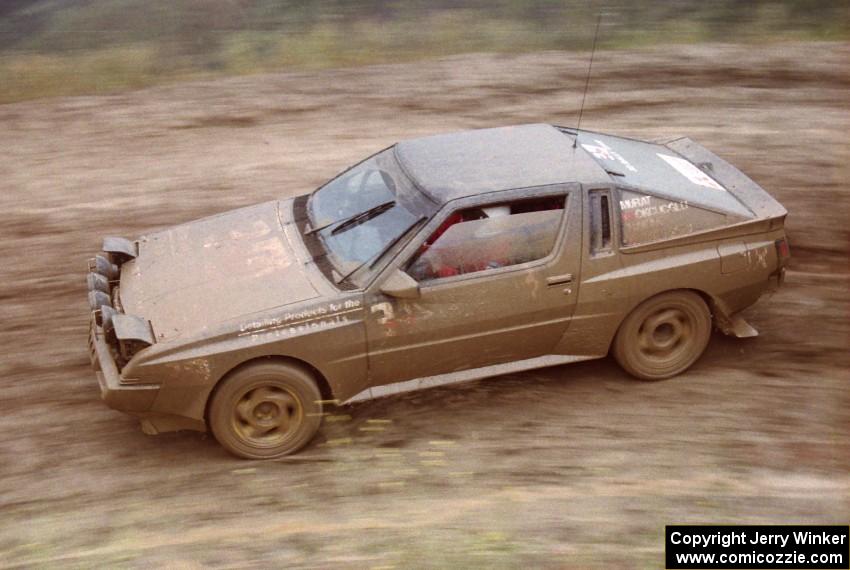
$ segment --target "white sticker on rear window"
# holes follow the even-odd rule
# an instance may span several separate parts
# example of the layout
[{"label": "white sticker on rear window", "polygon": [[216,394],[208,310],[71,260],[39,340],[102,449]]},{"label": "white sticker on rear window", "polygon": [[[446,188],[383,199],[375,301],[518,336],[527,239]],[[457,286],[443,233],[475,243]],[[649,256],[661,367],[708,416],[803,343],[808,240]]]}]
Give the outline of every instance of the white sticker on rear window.
[{"label": "white sticker on rear window", "polygon": [[694,165],[686,160],[678,157],[657,153],[655,154],[673,167],[681,174],[687,178],[693,183],[697,185],[723,191],[727,190]]},{"label": "white sticker on rear window", "polygon": [[637,172],[637,170],[630,162],[604,142],[597,139],[593,139],[598,145],[582,144],[582,147],[588,152],[598,159],[610,161],[617,161],[630,171]]}]

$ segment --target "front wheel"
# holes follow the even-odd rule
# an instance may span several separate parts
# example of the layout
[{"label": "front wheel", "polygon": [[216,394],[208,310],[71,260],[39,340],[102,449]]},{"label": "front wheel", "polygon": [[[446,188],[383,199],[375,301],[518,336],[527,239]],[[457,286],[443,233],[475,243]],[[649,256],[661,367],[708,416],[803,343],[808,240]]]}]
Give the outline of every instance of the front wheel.
[{"label": "front wheel", "polygon": [[248,365],[226,378],[214,394],[209,411],[210,428],[219,443],[230,452],[241,457],[251,459],[271,459],[294,453],[302,448],[312,439],[320,425],[322,409],[320,393],[311,375],[297,367],[280,363],[268,362]]},{"label": "front wheel", "polygon": [[655,296],[642,303],[625,319],[617,333],[613,346],[613,355],[623,369],[639,379],[656,380],[672,377],[688,369],[703,353],[709,341],[711,332],[711,315],[703,299],[692,291],[674,291]]}]

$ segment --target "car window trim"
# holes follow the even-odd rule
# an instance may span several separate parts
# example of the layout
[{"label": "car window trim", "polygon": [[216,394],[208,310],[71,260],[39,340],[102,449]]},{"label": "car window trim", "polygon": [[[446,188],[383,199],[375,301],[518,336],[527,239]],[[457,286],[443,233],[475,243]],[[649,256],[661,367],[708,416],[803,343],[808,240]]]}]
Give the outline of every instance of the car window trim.
[{"label": "car window trim", "polygon": [[[620,215],[618,201],[614,195],[615,185],[603,183],[603,184],[583,185],[583,196],[586,201],[585,213],[583,219],[587,229],[587,244],[584,249],[590,259],[598,259],[616,256],[620,250],[620,239],[621,231],[618,220]],[[592,197],[593,192],[606,192],[608,196],[610,243],[608,248],[598,251],[593,250],[593,236],[594,226],[593,219],[594,211]]]}]

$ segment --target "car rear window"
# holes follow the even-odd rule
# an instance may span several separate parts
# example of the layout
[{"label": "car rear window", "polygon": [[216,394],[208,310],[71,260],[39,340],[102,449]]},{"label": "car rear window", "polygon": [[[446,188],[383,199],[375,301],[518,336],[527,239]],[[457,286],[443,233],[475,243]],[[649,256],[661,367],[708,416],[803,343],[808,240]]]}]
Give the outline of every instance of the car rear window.
[{"label": "car rear window", "polygon": [[712,211],[692,205],[685,201],[675,201],[624,189],[619,189],[619,206],[621,225],[621,239],[624,246],[637,245],[665,240],[725,226],[743,219],[742,217]]},{"label": "car rear window", "polygon": [[663,145],[587,132],[580,132],[578,139],[580,145],[609,175],[616,184],[645,189],[673,201],[686,201],[692,206],[701,206],[711,211],[720,211],[743,216],[751,216],[749,209],[737,198],[709,174]]}]

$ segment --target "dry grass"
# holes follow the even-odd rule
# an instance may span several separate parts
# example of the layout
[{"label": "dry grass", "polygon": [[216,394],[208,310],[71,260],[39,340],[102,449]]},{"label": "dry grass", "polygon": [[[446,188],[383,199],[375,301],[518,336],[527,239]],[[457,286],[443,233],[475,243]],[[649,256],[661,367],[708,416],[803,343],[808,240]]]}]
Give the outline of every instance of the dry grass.
[{"label": "dry grass", "polygon": [[[214,34],[201,27],[196,34],[135,30],[129,25],[134,38],[120,39],[120,31],[108,30],[115,37],[102,44],[84,37],[74,49],[50,39],[28,39],[22,51],[0,50],[0,103],[64,95],[103,94],[192,79],[251,74],[284,70],[310,70],[413,61],[458,54],[481,52],[515,54],[546,50],[587,50],[592,43],[595,15],[585,7],[544,25],[529,18],[489,17],[479,9],[434,10],[418,18],[397,18],[385,21],[366,18],[343,21],[326,18],[303,27],[269,30],[233,27]],[[599,49],[623,49],[664,44],[694,44],[721,40],[755,44],[807,40],[841,40],[850,37],[847,26],[838,21],[825,28],[787,29],[776,24],[787,20],[789,15],[765,8],[744,32],[718,31],[716,24],[688,16],[643,24],[616,13],[606,15],[600,34]],[[61,22],[58,27],[75,25],[73,20]],[[172,26],[179,22],[166,20]]]}]

